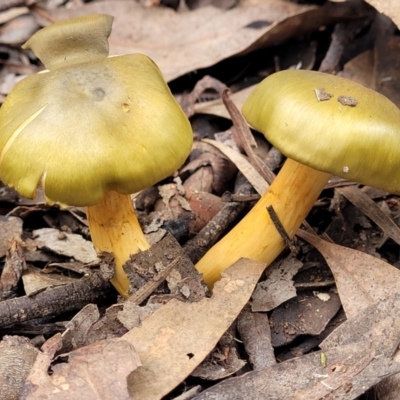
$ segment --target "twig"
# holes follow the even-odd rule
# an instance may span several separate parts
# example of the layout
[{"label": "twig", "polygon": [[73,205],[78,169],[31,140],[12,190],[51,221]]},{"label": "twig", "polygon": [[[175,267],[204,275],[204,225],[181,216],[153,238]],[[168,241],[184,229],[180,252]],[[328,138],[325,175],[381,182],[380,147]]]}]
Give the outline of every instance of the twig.
[{"label": "twig", "polygon": [[166,278],[170,273],[179,263],[183,258],[179,256],[171,262],[171,263],[164,267],[160,273],[141,287],[125,301],[136,304],[140,304],[156,290],[161,283],[165,281]]},{"label": "twig", "polygon": [[267,205],[267,210],[269,214],[271,219],[279,233],[285,242],[287,247],[289,248],[292,253],[296,254],[297,250],[292,240],[289,236],[282,224],[272,205]]},{"label": "twig", "polygon": [[275,177],[274,173],[268,168],[254,152],[253,149],[256,145],[253,137],[247,123],[229,95],[229,91],[227,88],[222,95],[222,99],[227,110],[231,117],[236,133],[235,138],[239,147],[242,147],[248,157],[250,162],[253,166],[268,183],[271,184]]},{"label": "twig", "polygon": [[226,202],[246,202],[255,201],[259,200],[261,196],[257,193],[253,194],[237,194],[231,193],[227,190],[221,197],[221,201]]},{"label": "twig", "polygon": [[212,90],[220,97],[223,92],[226,88],[226,85],[216,79],[209,76],[206,76],[199,80],[196,84],[193,90],[188,94],[182,97],[180,102],[183,109],[188,118],[189,117],[193,116],[195,112],[194,106],[196,102],[206,90]]},{"label": "twig", "polygon": [[[195,265],[204,255],[223,235],[245,208],[245,202],[228,202],[223,207],[194,238],[188,241],[183,247],[184,251]],[[242,194],[246,195],[252,192],[252,185],[247,181],[241,185],[236,194],[238,195]]]},{"label": "twig", "polygon": [[358,19],[339,23],[336,25],[332,34],[332,41],[324,59],[322,60],[319,71],[329,73],[335,73],[339,70],[341,61],[346,48],[354,39],[371,21],[373,14],[371,13],[368,17],[364,16]]},{"label": "twig", "polygon": [[42,291],[30,296],[24,296],[0,302],[0,327],[5,327],[14,324],[42,317],[59,315],[63,313],[80,309],[90,303],[95,303],[105,298],[112,293],[112,287],[110,283],[104,279],[101,272],[96,272],[69,284],[48,289]]},{"label": "twig", "polygon": [[245,202],[231,202],[225,204],[223,207],[194,238],[188,241],[183,247],[188,256],[195,265],[204,255],[222,236],[226,232],[228,228],[236,219],[243,210],[245,206]]}]

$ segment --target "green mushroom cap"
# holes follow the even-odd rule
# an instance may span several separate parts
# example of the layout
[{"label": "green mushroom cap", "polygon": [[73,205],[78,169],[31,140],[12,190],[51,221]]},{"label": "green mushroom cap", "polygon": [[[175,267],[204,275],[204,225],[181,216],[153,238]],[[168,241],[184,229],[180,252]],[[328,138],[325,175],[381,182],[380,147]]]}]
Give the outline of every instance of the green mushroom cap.
[{"label": "green mushroom cap", "polygon": [[190,123],[171,93],[158,67],[146,55],[136,54],[109,57],[107,39],[111,31],[113,17],[105,15],[91,15],[56,23],[36,33],[24,46],[32,51],[41,59],[47,70],[23,79],[9,95],[0,110],[0,179],[6,184],[14,188],[23,196],[30,198],[35,196],[37,186],[42,185],[48,202],[82,206],[89,206],[98,203],[108,191],[113,190],[123,194],[135,193],[167,177],[183,164],[191,149],[193,136]]},{"label": "green mushroom cap", "polygon": [[270,142],[288,157],[312,168],[394,193],[400,193],[400,109],[384,96],[359,84],[343,78],[318,72],[301,70],[288,70],[273,74],[260,83],[247,99],[242,110],[244,116],[251,126],[263,133]]}]

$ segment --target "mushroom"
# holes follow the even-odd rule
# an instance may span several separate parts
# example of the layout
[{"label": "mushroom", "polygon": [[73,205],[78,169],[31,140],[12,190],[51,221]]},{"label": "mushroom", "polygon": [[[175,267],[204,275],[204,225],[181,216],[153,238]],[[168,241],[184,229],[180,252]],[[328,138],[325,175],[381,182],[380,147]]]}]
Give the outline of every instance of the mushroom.
[{"label": "mushroom", "polygon": [[93,243],[98,251],[114,253],[116,270],[112,282],[122,296],[128,297],[129,282],[122,267],[130,255],[149,248],[134,211],[130,195],[167,177],[183,164],[191,149],[193,136],[189,121],[171,93],[160,71],[153,61],[143,54],[108,56],[108,39],[114,17],[106,15],[90,15],[56,23],[39,31],[26,42],[23,48],[32,50],[47,69],[38,74],[27,77],[17,84],[0,109],[0,179],[7,185],[16,189],[23,197],[34,198],[38,184],[42,187],[48,204],[87,206],[87,216]]},{"label": "mushroom", "polygon": [[400,111],[395,104],[382,95],[359,84],[336,76],[312,71],[288,70],[273,74],[260,83],[246,100],[242,109],[243,115],[252,127],[259,131],[288,158],[270,187],[248,214],[221,240],[209,250],[196,266],[210,287],[219,279],[221,272],[241,257],[245,257],[270,264],[286,246],[266,210],[266,206],[272,206],[289,236],[293,237],[328,181],[332,174],[391,192],[400,194]]}]

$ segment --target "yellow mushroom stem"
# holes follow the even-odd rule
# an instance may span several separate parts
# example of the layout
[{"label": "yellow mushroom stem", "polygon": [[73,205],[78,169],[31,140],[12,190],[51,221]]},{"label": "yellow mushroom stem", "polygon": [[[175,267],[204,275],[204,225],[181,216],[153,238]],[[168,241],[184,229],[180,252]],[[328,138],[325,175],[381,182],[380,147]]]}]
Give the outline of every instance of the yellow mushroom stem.
[{"label": "yellow mushroom stem", "polygon": [[129,297],[129,281],[123,269],[124,263],[129,259],[130,255],[149,249],[150,247],[143,233],[134,210],[130,196],[111,191],[106,194],[99,204],[87,207],[87,215],[92,241],[96,249],[101,252],[108,252],[113,253],[115,260],[115,274],[111,282],[121,295],[126,298]]},{"label": "yellow mushroom stem", "polygon": [[271,205],[274,209],[287,233],[292,238],[312,207],[331,176],[331,174],[321,172],[301,164],[288,158],[270,187],[247,215],[224,237],[205,254],[196,265],[197,270],[202,273],[204,280],[211,289],[215,282],[220,279],[221,273],[240,258],[244,257],[269,264],[278,256],[285,247],[285,243],[272,221],[266,208]]}]

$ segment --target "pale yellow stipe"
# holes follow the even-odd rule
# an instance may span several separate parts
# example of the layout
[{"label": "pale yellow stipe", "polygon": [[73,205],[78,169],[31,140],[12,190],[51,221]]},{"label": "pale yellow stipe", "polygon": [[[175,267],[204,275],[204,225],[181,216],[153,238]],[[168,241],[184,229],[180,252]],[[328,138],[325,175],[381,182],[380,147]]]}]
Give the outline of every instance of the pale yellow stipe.
[{"label": "pale yellow stipe", "polygon": [[41,114],[41,113],[47,106],[47,104],[41,108],[24,121],[13,133],[8,140],[4,146],[2,151],[0,155],[0,165],[1,165],[5,156],[7,152],[19,135],[37,116]]},{"label": "pale yellow stipe", "polygon": [[150,247],[141,229],[129,195],[125,195],[110,191],[106,195],[101,202],[93,206],[87,207],[87,217],[89,224],[92,241],[97,251],[114,253],[115,261],[115,274],[111,282],[121,295],[126,298],[129,297],[129,282],[123,268],[123,264],[129,259],[130,255],[149,249]]},{"label": "pale yellow stipe", "polygon": [[269,264],[278,256],[285,247],[285,243],[270,218],[265,207],[272,205],[288,235],[292,238],[310,210],[328,181],[331,175],[326,173],[315,170],[290,159],[288,159],[270,187],[249,213],[223,238],[207,252],[203,258],[196,264],[196,268],[201,272],[207,285],[212,288],[215,282],[220,279],[221,272],[238,260],[239,258],[244,257]]}]

